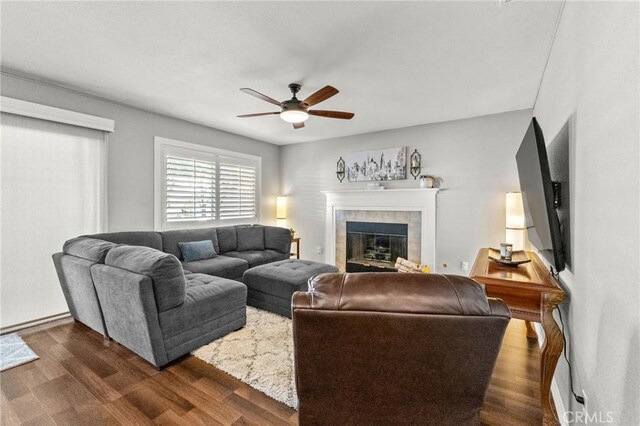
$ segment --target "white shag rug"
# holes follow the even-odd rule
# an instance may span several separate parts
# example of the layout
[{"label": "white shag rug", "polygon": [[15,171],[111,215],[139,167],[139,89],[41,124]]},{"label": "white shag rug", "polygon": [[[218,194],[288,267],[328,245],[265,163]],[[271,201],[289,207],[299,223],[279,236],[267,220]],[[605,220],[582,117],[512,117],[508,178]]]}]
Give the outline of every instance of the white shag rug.
[{"label": "white shag rug", "polygon": [[15,333],[0,336],[0,372],[29,362],[39,358],[23,340]]},{"label": "white shag rug", "polygon": [[298,402],[295,387],[293,350],[292,323],[290,319],[279,315],[247,306],[247,323],[244,328],[229,334],[192,352],[194,356],[239,379],[250,386],[297,410]]}]

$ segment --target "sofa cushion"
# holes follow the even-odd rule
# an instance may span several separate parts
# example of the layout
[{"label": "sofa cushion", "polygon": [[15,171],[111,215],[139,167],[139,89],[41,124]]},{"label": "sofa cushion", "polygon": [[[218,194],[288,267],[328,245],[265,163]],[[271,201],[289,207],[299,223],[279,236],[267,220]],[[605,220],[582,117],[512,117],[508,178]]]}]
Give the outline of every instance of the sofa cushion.
[{"label": "sofa cushion", "polygon": [[220,248],[218,244],[218,238],[216,228],[204,228],[200,229],[190,229],[163,231],[161,232],[162,244],[162,251],[172,254],[181,260],[184,260],[179,245],[180,242],[189,242],[207,240],[211,240],[216,253],[220,253]]},{"label": "sofa cushion", "polygon": [[237,234],[237,251],[261,250],[265,250],[264,231],[264,227],[260,225],[255,225],[251,226],[239,226],[236,228]]},{"label": "sofa cushion", "polygon": [[123,245],[119,245],[109,251],[105,260],[105,264],[148,276],[152,279],[153,286],[156,303],[159,313],[184,303],[186,283],[182,266],[175,256],[151,248]]},{"label": "sofa cushion", "polygon": [[291,249],[291,244],[292,238],[290,230],[286,228],[271,226],[264,226],[265,248],[277,251],[283,253],[289,254]]},{"label": "sofa cushion", "polygon": [[104,240],[117,244],[124,244],[134,246],[143,246],[152,248],[158,250],[162,250],[162,240],[160,235],[158,232],[148,231],[126,231],[124,232],[100,233],[101,234],[86,235],[86,237]]},{"label": "sofa cushion", "polygon": [[219,247],[218,253],[224,253],[229,251],[233,251],[237,250],[237,235],[235,226],[229,226],[223,227],[216,228],[217,235]]},{"label": "sofa cushion", "polygon": [[211,259],[207,259],[191,262],[187,262],[183,263],[183,267],[191,272],[211,275],[231,279],[237,279],[241,278],[244,272],[248,269],[249,265],[247,261],[242,259],[224,256],[223,254]]},{"label": "sofa cushion", "polygon": [[79,237],[66,241],[63,246],[63,252],[66,254],[78,257],[98,263],[104,263],[107,252],[117,245],[116,244],[99,239],[84,237]]},{"label": "sofa cushion", "polygon": [[231,312],[244,309],[246,300],[246,286],[240,282],[203,274],[189,274],[185,277],[187,282],[184,303],[177,307],[160,313],[159,318],[160,324],[168,349],[182,343],[182,337],[189,338],[188,331],[195,328],[214,326],[216,320]]},{"label": "sofa cushion", "polygon": [[249,268],[253,268],[253,267],[276,261],[288,259],[290,255],[277,252],[273,250],[252,250],[250,251],[234,251],[225,253],[225,256],[237,258],[246,260],[249,264]]},{"label": "sofa cushion", "polygon": [[202,240],[204,241],[180,242],[178,244],[183,258],[185,262],[189,262],[206,259],[208,259],[218,256],[214,249],[213,242],[210,240]]}]

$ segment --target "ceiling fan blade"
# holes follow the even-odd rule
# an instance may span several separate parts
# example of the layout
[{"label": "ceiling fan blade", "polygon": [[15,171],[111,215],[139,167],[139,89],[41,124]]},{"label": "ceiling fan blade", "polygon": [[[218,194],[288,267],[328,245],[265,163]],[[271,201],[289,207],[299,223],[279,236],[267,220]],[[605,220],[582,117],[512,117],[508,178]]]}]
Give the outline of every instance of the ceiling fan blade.
[{"label": "ceiling fan blade", "polygon": [[351,119],[354,115],[354,113],[348,112],[337,111],[321,110],[310,110],[306,112],[310,115],[312,115],[324,117],[338,119]]},{"label": "ceiling fan blade", "polygon": [[309,107],[319,103],[324,101],[340,92],[333,87],[328,85],[317,91],[305,99],[302,103],[306,103]]},{"label": "ceiling fan blade", "polygon": [[299,122],[301,123],[292,123],[294,129],[298,129],[306,127],[305,126],[304,122]]},{"label": "ceiling fan blade", "polygon": [[243,118],[254,117],[258,116],[275,115],[280,114],[280,112],[265,112],[263,113],[257,113],[249,114],[239,115],[236,117]]},{"label": "ceiling fan blade", "polygon": [[280,102],[274,99],[254,90],[249,88],[241,88],[240,90],[245,93],[270,103],[280,106],[281,104]]}]

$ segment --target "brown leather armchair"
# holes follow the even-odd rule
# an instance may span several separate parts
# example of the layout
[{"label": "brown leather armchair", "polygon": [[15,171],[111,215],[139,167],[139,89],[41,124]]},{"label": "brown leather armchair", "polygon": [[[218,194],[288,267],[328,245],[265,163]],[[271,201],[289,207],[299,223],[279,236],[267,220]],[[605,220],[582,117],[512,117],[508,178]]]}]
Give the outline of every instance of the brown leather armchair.
[{"label": "brown leather armchair", "polygon": [[299,424],[344,425],[400,424],[441,425],[480,424],[479,415],[511,312],[502,300],[487,298],[482,285],[466,277],[450,275],[383,273],[337,274],[320,274],[312,279],[307,293],[298,292],[293,295],[292,308],[296,384],[299,401]]}]

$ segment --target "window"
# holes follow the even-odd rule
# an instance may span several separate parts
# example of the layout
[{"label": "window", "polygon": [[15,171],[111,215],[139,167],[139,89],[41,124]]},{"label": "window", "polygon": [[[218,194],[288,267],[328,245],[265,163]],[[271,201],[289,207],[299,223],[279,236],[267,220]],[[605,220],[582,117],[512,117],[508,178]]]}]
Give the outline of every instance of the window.
[{"label": "window", "polygon": [[259,187],[261,158],[250,155],[221,150],[204,146],[156,137],[155,146],[156,192],[155,211],[156,229],[160,229],[255,222],[259,221]]},{"label": "window", "polygon": [[220,181],[220,219],[230,219],[251,218],[256,217],[256,168],[234,164],[230,161],[225,161],[220,163],[219,171]]},{"label": "window", "polygon": [[216,162],[200,161],[193,159],[167,155],[165,159],[166,199],[165,205],[167,222],[176,222],[192,220],[216,220]]},{"label": "window", "polygon": [[[12,113],[0,113],[2,140],[0,144],[0,226],[0,255],[2,289],[0,322],[5,331],[46,318],[64,316],[69,310],[51,262],[51,255],[60,251],[64,241],[80,235],[106,231],[106,131],[85,127],[93,123],[72,121],[79,114],[23,102],[3,102],[2,109],[9,105],[25,107]],[[51,118],[41,113],[54,110],[54,114]],[[97,117],[89,117],[104,122],[108,121]],[[33,118],[37,115],[46,119]]]}]

